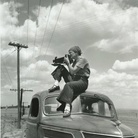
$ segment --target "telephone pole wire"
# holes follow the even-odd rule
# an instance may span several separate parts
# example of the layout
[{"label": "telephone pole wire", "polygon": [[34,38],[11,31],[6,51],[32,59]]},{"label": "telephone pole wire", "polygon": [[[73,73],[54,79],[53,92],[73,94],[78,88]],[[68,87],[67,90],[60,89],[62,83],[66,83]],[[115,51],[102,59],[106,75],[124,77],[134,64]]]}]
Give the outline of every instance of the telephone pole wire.
[{"label": "telephone pole wire", "polygon": [[18,100],[18,127],[20,130],[21,126],[20,124],[21,118],[20,119],[21,114],[20,116],[21,111],[20,102],[20,58],[19,60],[20,56],[20,48],[29,48],[27,47],[29,46],[25,45],[19,43],[11,42],[9,44],[10,46],[14,46],[17,47],[17,83],[18,89],[17,87],[18,92],[18,96],[16,97],[18,97],[17,102]]}]

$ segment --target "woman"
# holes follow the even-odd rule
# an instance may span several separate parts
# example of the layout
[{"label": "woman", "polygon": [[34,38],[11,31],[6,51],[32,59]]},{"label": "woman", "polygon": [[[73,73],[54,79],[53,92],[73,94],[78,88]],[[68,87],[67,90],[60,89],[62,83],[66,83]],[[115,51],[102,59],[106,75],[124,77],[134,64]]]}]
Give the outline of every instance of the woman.
[{"label": "woman", "polygon": [[64,112],[63,117],[67,117],[70,116],[72,107],[71,103],[75,98],[86,90],[88,86],[88,79],[90,75],[90,69],[89,64],[85,58],[81,57],[82,51],[81,53],[81,49],[77,46],[74,46],[69,49],[69,54],[71,58],[72,60],[73,58],[73,62],[71,65],[68,58],[66,57],[64,58],[64,62],[67,66],[69,70],[69,73],[63,65],[59,65],[56,69],[52,74],[55,80],[56,80],[54,85],[50,90],[49,88],[49,92],[52,92],[56,90],[60,89],[58,83],[60,82],[61,78],[62,77],[63,77],[66,83],[63,89],[57,99],[61,104],[57,109],[57,111],[61,111]]}]

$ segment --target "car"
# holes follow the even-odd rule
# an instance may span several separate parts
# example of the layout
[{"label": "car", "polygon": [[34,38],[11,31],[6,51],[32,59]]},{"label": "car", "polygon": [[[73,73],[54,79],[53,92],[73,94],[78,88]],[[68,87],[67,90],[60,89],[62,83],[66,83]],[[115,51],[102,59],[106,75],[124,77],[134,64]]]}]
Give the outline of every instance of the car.
[{"label": "car", "polygon": [[134,138],[135,136],[134,131],[133,133],[132,129],[121,123],[118,119],[117,113],[115,109],[115,107],[113,103],[109,97],[103,94],[95,92],[87,91],[83,93],[74,100],[72,104],[72,109],[71,116],[67,117],[63,117],[63,113],[59,111],[57,111],[57,107],[59,107],[60,103],[56,100],[61,91],[59,90],[52,93],[47,92],[49,91],[44,91],[34,94],[31,101],[30,108],[26,122],[26,137],[29,138]]}]

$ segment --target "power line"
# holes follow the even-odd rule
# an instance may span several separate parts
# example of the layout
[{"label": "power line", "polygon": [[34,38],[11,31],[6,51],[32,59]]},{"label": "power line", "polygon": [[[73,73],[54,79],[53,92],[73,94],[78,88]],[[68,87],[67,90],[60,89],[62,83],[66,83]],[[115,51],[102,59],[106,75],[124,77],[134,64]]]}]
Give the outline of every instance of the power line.
[{"label": "power line", "polygon": [[[29,2],[31,1],[27,0],[27,31],[26,29],[27,33],[26,38],[27,46],[29,43],[29,21],[30,18],[29,15],[30,17],[29,12],[30,8],[29,10],[30,4]],[[27,65],[27,60],[28,62],[27,58],[24,62],[26,63],[26,67]],[[27,55],[27,51],[25,51],[26,56]],[[21,59],[21,61],[22,61],[22,60]],[[21,63],[22,65],[22,62]],[[22,81],[22,78],[21,79]]]},{"label": "power line", "polygon": [[[36,44],[37,33],[38,31],[37,25],[36,23],[36,28],[35,32],[33,46],[34,44],[33,48],[33,52],[34,51]],[[41,4],[41,0],[39,0],[38,6],[39,4],[38,9],[37,18],[36,22],[39,22],[37,21],[39,17]],[[33,55],[33,53],[31,58],[32,58],[31,62],[33,59],[34,61]],[[29,61],[29,62],[30,62],[30,61]]]},{"label": "power line", "polygon": [[[12,80],[10,76],[7,68],[5,64],[5,61],[1,62],[3,63],[6,71],[8,75],[8,77],[10,81],[11,85],[12,84]],[[1,39],[1,48],[2,46],[2,37]]]},{"label": "power line", "polygon": [[[54,36],[54,33],[56,29],[60,29],[57,27],[57,25],[55,25],[54,30],[53,31],[50,39],[47,48],[46,48],[46,54],[51,43],[53,36]],[[39,13],[38,13],[38,17],[40,12],[40,3],[41,3],[41,0],[39,1]],[[81,22],[81,21],[79,23],[78,22],[74,22],[76,24],[78,23],[79,25],[81,25],[81,23],[84,23],[84,21]],[[59,28],[62,28],[66,26],[63,26]],[[43,35],[43,38],[44,38],[44,35]],[[106,16],[105,18],[107,18]],[[65,30],[63,29],[63,31]],[[91,17],[88,17],[91,18]],[[29,0],[28,1],[29,2]],[[42,42],[43,43],[43,41]],[[41,48],[40,49],[41,50]],[[29,6],[28,6],[29,7]],[[93,18],[93,17],[92,17]],[[58,21],[58,20],[57,20]],[[57,23],[56,24],[57,24]],[[70,25],[70,24],[69,24]],[[83,25],[82,25],[83,26]],[[37,32],[37,31],[36,31]],[[37,34],[37,33],[36,33]]]},{"label": "power line", "polygon": [[[44,33],[42,39],[42,44],[41,42],[39,53],[41,53],[41,48],[43,44],[44,38],[46,32],[49,19],[49,18],[51,11],[53,3],[53,0],[52,0],[49,13],[47,18],[46,25],[44,31]],[[39,18],[40,10],[41,0],[39,2],[39,7],[38,14],[37,18]],[[35,46],[37,33],[37,27],[36,30],[34,43],[34,47]]]},{"label": "power line", "polygon": [[3,60],[2,58],[2,64],[4,64],[5,70],[2,70],[5,72],[6,69],[7,74],[11,84],[13,84],[12,81],[12,79],[11,78],[8,70],[5,63],[5,59],[9,57],[10,55],[16,51],[15,49],[14,51],[13,51],[8,55],[5,57],[4,58]]},{"label": "power line", "polygon": [[[89,25],[87,25],[88,22],[87,22],[87,19],[91,19],[91,18],[85,18],[85,20],[77,21],[76,22],[73,22],[67,25],[64,25],[65,26],[59,27],[58,25],[57,29],[60,29],[60,33],[61,33],[61,31],[64,31],[64,27],[66,27],[70,25],[71,26],[77,25],[77,29],[78,27],[83,27],[84,26],[86,29],[89,29],[90,26]],[[123,23],[122,24],[120,28],[120,32],[122,30],[122,27],[123,27]],[[97,25],[97,29],[100,26],[100,24],[98,25],[98,24],[94,24]],[[96,15],[95,18],[92,18],[92,21],[97,19],[95,19],[96,18]],[[104,17],[106,19],[107,17]],[[123,22],[125,22],[125,20]],[[91,21],[91,20],[88,20]],[[90,22],[89,23],[90,24]],[[75,27],[74,28],[75,29]],[[61,29],[63,29],[61,30]],[[118,15],[119,16],[119,15]],[[78,25],[77,24],[78,24]],[[86,27],[87,27],[87,28]]]},{"label": "power line", "polygon": [[[50,15],[52,8],[53,4],[53,0],[52,0],[49,13],[47,18],[46,25],[45,27],[43,36],[41,45],[40,46],[39,55],[41,52],[41,48],[43,44],[45,34],[46,34],[47,27]],[[35,68],[35,73],[36,71],[36,66]]]},{"label": "power line", "polygon": [[6,72],[11,84],[13,84],[12,81],[11,77],[10,76],[7,68],[5,64],[5,61],[3,62]]},{"label": "power line", "polygon": [[[70,25],[70,26],[74,26],[74,24],[78,24],[78,25],[84,26],[84,24],[81,23],[85,23],[84,21],[86,21],[87,22],[87,19],[91,19],[92,18],[92,20],[97,20],[95,19],[96,18],[96,16],[94,17],[93,16],[90,16],[84,19],[84,20],[81,20],[81,21],[75,21],[75,22],[72,22],[70,24],[65,25],[64,26],[62,25],[62,27],[61,26],[56,27],[56,29],[59,29],[60,28],[60,29],[63,29],[61,31],[64,31],[64,29],[65,27]],[[106,19],[107,17],[101,17]],[[49,45],[51,42],[50,42],[51,40],[49,41]],[[96,26],[99,27],[99,25]],[[95,25],[96,25],[96,24]],[[52,38],[51,39],[52,39]],[[49,46],[48,47],[49,47]]]},{"label": "power line", "polygon": [[[40,12],[41,0],[39,0],[39,6],[37,18],[38,20]],[[36,43],[37,31],[37,27],[36,25],[36,29],[34,41],[34,47]]]},{"label": "power line", "polygon": [[28,18],[26,19],[28,19],[27,24],[27,46],[28,44],[28,38],[29,26],[29,0],[28,0],[27,13]]},{"label": "power line", "polygon": [[[47,47],[46,46],[46,51],[47,53],[47,51],[49,47],[53,36],[56,29],[57,24],[62,10],[64,4],[64,0],[63,1],[59,14],[55,25],[50,39]],[[46,54],[46,53],[45,53],[45,54]]]},{"label": "power line", "polygon": [[17,49],[13,50],[11,53],[7,54],[5,57],[1,57],[3,58],[3,60],[7,58],[13,54],[16,50]]},{"label": "power line", "polygon": [[[19,14],[21,10],[20,11],[20,7],[17,11],[18,13],[17,18],[19,22]],[[21,32],[19,32],[20,35],[18,36],[18,40],[20,43],[21,33]],[[15,0],[17,5],[18,2],[19,4],[19,0]],[[20,31],[21,31],[21,30],[20,29]],[[17,38],[16,37],[16,39],[17,39]]]},{"label": "power line", "polygon": [[41,52],[41,48],[43,44],[45,35],[46,32],[49,19],[49,18],[53,4],[53,0],[52,0],[51,7],[50,5],[50,10],[48,16],[45,29],[44,28],[44,32],[41,45],[40,50],[40,54]]},{"label": "power line", "polygon": [[[46,50],[45,55],[49,47],[53,36],[58,22],[59,20],[60,15],[64,4],[64,0],[63,1],[63,2],[60,9],[57,19],[56,23],[53,30],[52,34],[47,47],[46,46]],[[41,64],[40,67],[41,69]]]}]

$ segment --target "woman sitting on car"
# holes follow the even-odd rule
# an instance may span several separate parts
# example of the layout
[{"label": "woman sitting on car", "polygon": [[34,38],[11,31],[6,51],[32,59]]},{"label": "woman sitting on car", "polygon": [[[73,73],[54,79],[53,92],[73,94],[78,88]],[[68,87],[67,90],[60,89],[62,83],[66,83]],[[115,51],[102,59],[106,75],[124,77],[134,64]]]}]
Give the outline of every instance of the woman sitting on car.
[{"label": "woman sitting on car", "polygon": [[67,65],[68,69],[68,71],[63,65],[59,65],[52,73],[53,78],[56,80],[53,86],[49,90],[49,92],[53,92],[60,89],[59,84],[60,80],[61,82],[61,77],[63,77],[66,83],[63,89],[57,99],[61,104],[57,109],[57,111],[61,111],[64,112],[63,117],[67,117],[70,116],[72,107],[72,102],[75,98],[86,90],[88,86],[88,79],[90,75],[90,69],[89,64],[87,60],[81,56],[82,53],[80,48],[78,46],[74,46],[69,49],[69,54],[71,58],[73,61],[74,62],[70,63],[68,58],[66,56],[64,59],[64,63]]}]

